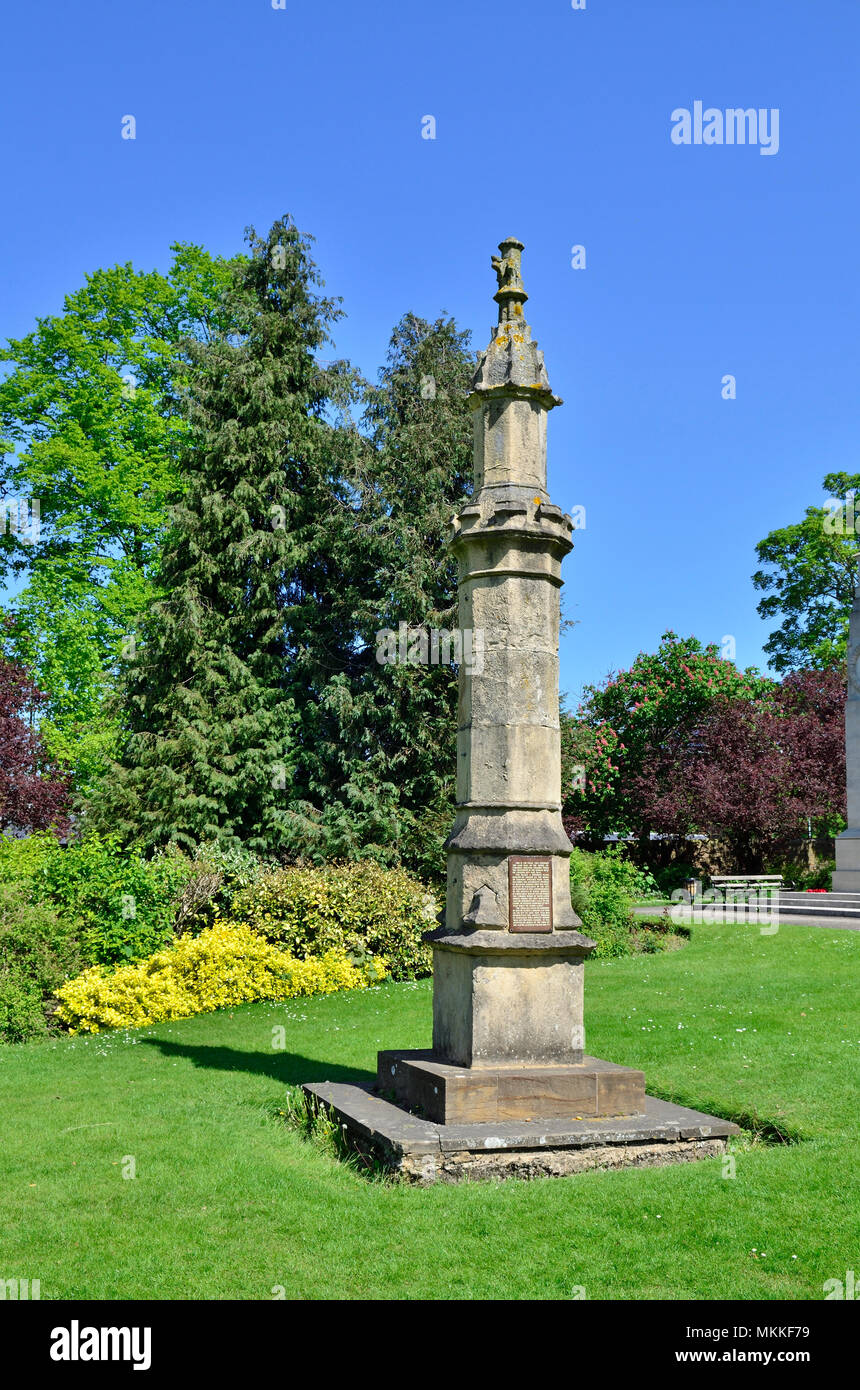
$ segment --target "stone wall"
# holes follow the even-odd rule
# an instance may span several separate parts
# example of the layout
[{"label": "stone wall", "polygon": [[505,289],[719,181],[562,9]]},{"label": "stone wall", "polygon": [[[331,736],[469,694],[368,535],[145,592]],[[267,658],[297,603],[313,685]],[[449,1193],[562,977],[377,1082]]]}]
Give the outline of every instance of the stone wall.
[{"label": "stone wall", "polygon": [[[638,865],[647,867],[654,871],[665,868],[675,862],[692,865],[700,875],[723,874],[735,872],[753,872],[747,865],[737,863],[737,854],[729,845],[715,838],[706,840],[677,838],[659,841],[622,841],[622,847],[631,860]],[[793,842],[778,860],[805,872],[813,871],[835,857],[835,841],[831,837],[809,841],[804,838]],[[575,841],[576,847],[590,852],[605,851],[608,846],[605,840],[578,835]]]}]

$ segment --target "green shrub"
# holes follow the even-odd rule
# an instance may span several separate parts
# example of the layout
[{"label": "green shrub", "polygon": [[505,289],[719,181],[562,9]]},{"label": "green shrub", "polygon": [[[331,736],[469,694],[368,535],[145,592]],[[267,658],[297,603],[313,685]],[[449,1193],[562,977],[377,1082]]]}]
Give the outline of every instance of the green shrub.
[{"label": "green shrub", "polygon": [[836,865],[834,860],[826,860],[813,869],[801,869],[796,866],[781,864],[775,868],[767,868],[766,873],[782,873],[787,884],[793,884],[797,891],[805,891],[809,889],[830,889],[834,870]]},{"label": "green shrub", "polygon": [[233,915],[300,959],[342,947],[356,962],[367,956],[384,957],[392,980],[416,979],[431,972],[431,950],[422,940],[422,934],[434,926],[439,904],[427,888],[401,868],[384,868],[372,861],[318,867],[296,866],[265,872],[257,883],[237,893],[233,901]]},{"label": "green shrub", "polygon": [[0,965],[0,1042],[13,1043],[30,1041],[48,1032],[43,997],[36,983],[26,973]]},{"label": "green shrub", "polygon": [[61,852],[61,848],[55,835],[49,831],[39,831],[26,836],[16,837],[0,834],[0,884],[32,881],[40,868],[53,852]]},{"label": "green shrub", "polygon": [[672,922],[669,909],[665,908],[662,913],[651,916],[637,915],[631,936],[634,951],[645,953],[654,953],[673,950],[685,945],[690,935],[689,926]]},{"label": "green shrub", "polygon": [[153,953],[171,938],[176,905],[183,889],[195,873],[193,862],[174,847],[147,860],[137,847],[122,847],[117,839],[90,834],[50,853],[37,870],[35,883],[60,913],[78,926],[85,960],[92,964],[106,964],[141,959]]},{"label": "green shrub", "polygon": [[222,884],[219,896],[224,904],[230,906],[237,893],[256,884],[267,867],[257,854],[243,848],[234,847],[228,849],[215,842],[208,842],[199,846],[195,853],[194,860],[221,874]]},{"label": "green shrub", "polygon": [[571,882],[571,902],[574,910],[584,922],[587,912],[590,898],[588,886],[584,881]]},{"label": "green shrub", "polygon": [[663,896],[661,888],[652,870],[647,866],[636,867],[636,897],[642,900],[658,900]]},{"label": "green shrub", "polygon": [[684,887],[686,882],[690,879],[702,880],[703,874],[701,870],[688,863],[676,860],[656,871],[655,878],[661,894],[663,898],[670,899],[673,892]]},{"label": "green shrub", "polygon": [[5,1042],[19,1042],[46,1035],[53,1019],[53,996],[64,981],[78,972],[82,963],[80,950],[74,927],[46,907],[30,902],[28,890],[19,883],[2,883],[0,887],[0,1039]]},{"label": "green shrub", "polygon": [[257,883],[265,870],[265,863],[253,852],[237,847],[226,849],[213,841],[199,845],[187,867],[187,877],[173,903],[172,929],[174,934],[191,933],[195,935],[212,925],[216,919],[231,916],[233,902],[237,894]]},{"label": "green shrub", "polygon": [[632,950],[631,933],[634,903],[640,895],[641,872],[615,848],[599,853],[592,853],[574,848],[570,863],[572,900],[586,932],[598,945],[592,958],[607,958],[629,954]]},{"label": "green shrub", "polygon": [[194,856],[195,871],[202,875],[216,875],[220,881],[210,903],[210,917],[230,915],[236,894],[255,885],[266,870],[272,868],[251,851],[236,847],[227,849],[215,842],[209,842],[199,845]]}]

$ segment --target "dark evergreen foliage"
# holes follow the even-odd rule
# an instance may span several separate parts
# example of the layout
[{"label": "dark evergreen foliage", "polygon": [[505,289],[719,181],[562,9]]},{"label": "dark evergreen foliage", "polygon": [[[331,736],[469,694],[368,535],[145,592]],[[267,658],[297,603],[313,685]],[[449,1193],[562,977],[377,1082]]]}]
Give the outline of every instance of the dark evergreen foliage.
[{"label": "dark evergreen foliage", "polygon": [[335,302],[313,292],[319,279],[304,237],[284,218],[262,239],[249,230],[250,260],[238,267],[228,306],[235,331],[224,341],[189,345],[192,364],[188,408],[193,437],[183,462],[186,490],[174,507],[159,576],[162,593],[141,630],[124,684],[125,736],[120,760],[92,818],[152,844],[173,840],[189,846],[206,839],[267,852],[279,847],[287,837],[288,790],[295,761],[296,712],[290,690],[294,645],[287,615],[307,600],[308,574],[314,572],[318,520],[329,504],[330,427],[323,417],[331,393],[329,375],[314,357],[339,313]]},{"label": "dark evergreen foliage", "polygon": [[[448,318],[431,324],[408,314],[396,327],[377,387],[361,383],[345,363],[320,364],[319,355],[340,312],[335,301],[322,297],[307,240],[284,218],[263,239],[249,232],[251,259],[238,265],[228,310],[236,329],[226,340],[188,346],[192,363],[187,406],[193,434],[183,462],[185,493],[175,503],[159,576],[161,593],[136,641],[122,688],[124,739],[121,756],[90,814],[94,824],[151,845],[212,840],[278,857],[322,859],[370,857],[435,872],[452,815],[457,671],[452,667],[378,664],[377,633],[400,625],[454,628],[456,575],[445,551],[451,514],[471,478],[471,434],[466,397],[473,362],[464,336]],[[359,429],[349,408],[360,400],[365,412]]]}]

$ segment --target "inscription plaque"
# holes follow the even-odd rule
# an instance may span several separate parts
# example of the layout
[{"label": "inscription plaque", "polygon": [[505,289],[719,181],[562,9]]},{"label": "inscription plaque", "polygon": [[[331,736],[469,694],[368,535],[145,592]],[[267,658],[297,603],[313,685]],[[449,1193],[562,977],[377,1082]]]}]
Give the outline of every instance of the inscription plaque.
[{"label": "inscription plaque", "polygon": [[508,858],[509,881],[509,931],[514,932],[551,932],[553,927],[552,910],[552,861],[551,857],[512,856]]}]

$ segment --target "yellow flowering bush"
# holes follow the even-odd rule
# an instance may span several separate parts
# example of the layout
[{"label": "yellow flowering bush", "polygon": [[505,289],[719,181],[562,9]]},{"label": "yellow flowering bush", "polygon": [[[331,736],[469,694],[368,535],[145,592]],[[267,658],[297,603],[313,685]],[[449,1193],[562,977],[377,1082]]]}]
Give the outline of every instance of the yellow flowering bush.
[{"label": "yellow flowering bush", "polygon": [[304,995],[327,994],[346,989],[364,988],[387,977],[385,961],[374,957],[355,965],[343,949],[333,948],[318,956],[300,960],[267,941],[245,923],[218,922],[195,937],[184,936],[145,959],[110,970],[96,965],[55,990],[60,1003],[57,1015],[75,1033],[141,1026],[259,1000],[278,1000]]}]

